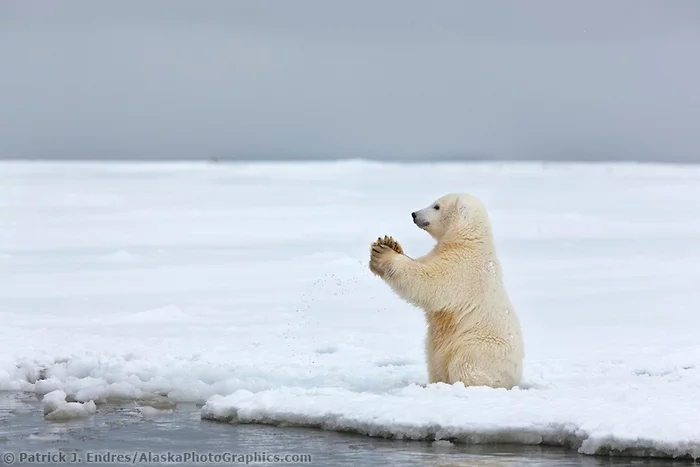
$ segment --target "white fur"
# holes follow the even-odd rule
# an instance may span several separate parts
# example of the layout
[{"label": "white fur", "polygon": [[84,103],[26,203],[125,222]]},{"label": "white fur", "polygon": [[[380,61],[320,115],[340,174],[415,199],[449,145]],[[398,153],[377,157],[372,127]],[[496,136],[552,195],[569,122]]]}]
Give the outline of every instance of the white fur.
[{"label": "white fur", "polygon": [[427,207],[414,213],[414,222],[436,239],[437,245],[425,256],[414,260],[379,241],[372,245],[370,269],[384,280],[404,300],[424,310],[428,326],[426,341],[426,354],[430,383],[443,382],[451,384],[460,381],[469,386],[483,386],[510,388],[520,384],[524,349],[520,325],[503,283],[500,264],[496,255],[490,223],[485,207],[476,197],[466,194],[450,194],[439,199]]}]

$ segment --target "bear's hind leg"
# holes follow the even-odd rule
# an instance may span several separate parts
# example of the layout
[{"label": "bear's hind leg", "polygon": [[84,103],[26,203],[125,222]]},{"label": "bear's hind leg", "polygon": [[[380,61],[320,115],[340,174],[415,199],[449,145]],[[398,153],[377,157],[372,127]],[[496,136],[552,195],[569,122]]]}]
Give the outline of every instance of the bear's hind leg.
[{"label": "bear's hind leg", "polygon": [[447,369],[445,366],[444,361],[440,361],[437,355],[427,345],[426,348],[426,353],[427,369],[429,380],[429,384],[437,383],[440,382],[447,383],[449,379]]},{"label": "bear's hind leg", "polygon": [[441,380],[438,375],[437,369],[435,364],[429,356],[428,355],[427,364],[428,380],[429,384],[432,384],[437,382],[441,382]]},{"label": "bear's hind leg", "polygon": [[495,368],[491,371],[487,371],[477,365],[463,361],[453,361],[448,368],[448,374],[449,384],[453,384],[458,381],[463,383],[466,386],[486,386],[494,388],[500,388],[511,389],[516,383],[506,373]]}]

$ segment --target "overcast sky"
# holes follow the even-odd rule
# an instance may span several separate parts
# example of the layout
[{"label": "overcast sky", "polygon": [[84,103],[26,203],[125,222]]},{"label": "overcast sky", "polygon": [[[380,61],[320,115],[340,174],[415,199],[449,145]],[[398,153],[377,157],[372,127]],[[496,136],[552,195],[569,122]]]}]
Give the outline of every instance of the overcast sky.
[{"label": "overcast sky", "polygon": [[700,161],[700,0],[475,1],[417,1],[111,0],[0,0],[0,158],[128,158],[132,159],[346,157],[399,158],[471,157],[497,159],[536,159]]}]

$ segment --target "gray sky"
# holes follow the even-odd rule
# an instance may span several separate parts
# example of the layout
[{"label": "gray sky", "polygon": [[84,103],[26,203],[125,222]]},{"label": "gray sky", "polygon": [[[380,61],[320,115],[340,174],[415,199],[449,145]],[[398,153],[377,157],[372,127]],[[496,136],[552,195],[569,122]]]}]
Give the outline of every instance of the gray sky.
[{"label": "gray sky", "polygon": [[402,1],[126,0],[1,0],[0,11],[0,158],[128,158],[133,159],[355,157],[388,158],[445,158],[700,161],[700,0],[480,1]]}]

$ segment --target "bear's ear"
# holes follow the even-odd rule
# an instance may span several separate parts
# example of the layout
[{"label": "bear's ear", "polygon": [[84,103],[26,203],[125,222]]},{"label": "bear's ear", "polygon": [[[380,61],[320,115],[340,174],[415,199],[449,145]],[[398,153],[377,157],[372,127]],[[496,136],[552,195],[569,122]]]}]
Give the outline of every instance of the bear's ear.
[{"label": "bear's ear", "polygon": [[468,218],[469,214],[469,206],[466,201],[459,197],[457,197],[455,201],[455,205],[456,211],[461,218],[466,220]]}]

